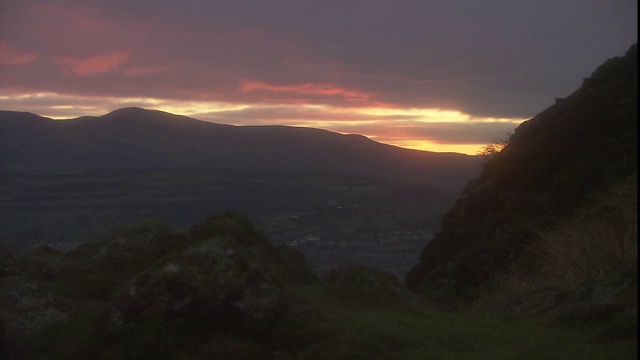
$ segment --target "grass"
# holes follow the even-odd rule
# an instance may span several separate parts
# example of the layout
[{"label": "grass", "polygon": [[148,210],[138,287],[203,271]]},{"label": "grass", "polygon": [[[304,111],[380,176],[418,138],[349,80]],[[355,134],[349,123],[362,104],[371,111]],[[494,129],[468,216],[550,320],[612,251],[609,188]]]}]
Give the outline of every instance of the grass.
[{"label": "grass", "polygon": [[597,195],[594,200],[576,211],[573,216],[563,221],[556,228],[540,231],[539,240],[531,248],[533,263],[528,265],[539,270],[535,276],[538,281],[565,286],[574,286],[589,280],[614,279],[632,271],[637,272],[638,238],[637,225],[637,176],[633,176],[624,181]]},{"label": "grass", "polygon": [[276,336],[303,343],[296,358],[301,359],[603,359],[637,359],[637,339],[603,340],[598,329],[565,327],[537,318],[503,318],[487,315],[464,313],[448,313],[432,311],[420,306],[410,308],[392,305],[363,307],[361,301],[355,299],[351,302],[333,298],[324,290],[314,287],[295,289],[297,301],[293,314],[289,315],[278,328],[281,332]]},{"label": "grass", "polygon": [[602,332],[614,337],[637,337],[637,177],[633,176],[597,195],[589,202],[552,228],[538,230],[538,238],[528,246],[528,252],[515,261],[509,270],[497,276],[486,287],[482,296],[475,305],[477,309],[500,313],[535,314],[548,316],[559,322],[576,326],[597,326]]},{"label": "grass", "polygon": [[529,282],[528,286],[560,286],[565,288],[578,286],[586,281],[596,281],[616,279],[630,272],[637,272],[638,245],[637,184],[637,176],[633,176],[621,183],[617,184],[594,198],[591,202],[579,209],[571,216],[553,228],[539,230],[538,239],[529,246],[527,254],[515,265],[510,274],[512,283]]},{"label": "grass", "polygon": [[348,360],[463,359],[637,359],[637,336],[627,336],[635,331],[637,323],[620,318],[621,324],[570,326],[539,315],[504,316],[467,312],[450,313],[434,310],[418,302],[409,305],[403,296],[392,296],[386,291],[346,291],[338,285],[327,284],[322,281],[309,286],[291,286],[286,288],[287,310],[267,327],[247,328],[241,324],[225,323],[222,330],[215,328],[216,318],[191,318],[165,319],[136,323],[121,323],[114,320],[113,306],[108,302],[74,299],[69,298],[63,310],[69,315],[69,320],[25,342],[21,347],[33,359],[68,359],[72,358],[123,359],[161,358],[166,359],[293,359],[299,360],[342,359]]},{"label": "grass", "polygon": [[210,327],[213,319],[199,318],[126,325],[115,332],[110,307],[103,307],[98,303],[78,303],[77,312],[66,322],[29,340],[29,358],[56,359],[83,358],[106,359],[140,359],[147,358],[178,359],[293,359],[299,360],[342,359],[346,360],[479,359],[539,359],[550,360],[581,359],[637,359],[637,338],[615,338],[604,336],[601,327],[569,327],[537,317],[502,317],[484,314],[439,312],[418,304],[411,306],[391,302],[387,303],[361,295],[352,297],[338,296],[329,288],[318,283],[313,285],[288,288],[289,310],[269,327],[250,330],[229,324],[222,332]]}]

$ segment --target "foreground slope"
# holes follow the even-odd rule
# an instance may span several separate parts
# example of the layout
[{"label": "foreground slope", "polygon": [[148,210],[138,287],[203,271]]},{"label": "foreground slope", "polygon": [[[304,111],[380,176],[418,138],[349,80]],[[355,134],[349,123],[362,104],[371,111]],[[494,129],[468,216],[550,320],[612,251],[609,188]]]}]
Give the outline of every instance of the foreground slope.
[{"label": "foreground slope", "polygon": [[[455,205],[443,218],[441,230],[422,252],[419,264],[408,273],[406,280],[408,286],[440,305],[453,307],[473,301],[481,295],[480,289],[521,259],[525,252],[536,247],[541,231],[560,227],[563,220],[592,200],[595,194],[637,173],[637,45],[633,45],[624,56],[610,59],[585,80],[581,88],[517,128],[506,147],[485,163],[481,175],[467,184],[462,196]],[[623,252],[634,253],[633,248],[622,248]],[[634,271],[637,277],[637,259]],[[613,227],[618,219],[612,219]]]},{"label": "foreground slope", "polygon": [[6,111],[0,111],[0,172],[5,174],[24,173],[70,173],[88,171],[133,169],[205,168],[307,172],[368,175],[396,180],[422,182],[459,192],[466,181],[479,172],[479,161],[477,157],[452,153],[437,153],[405,149],[379,143],[359,135],[344,135],[317,129],[280,126],[235,126],[216,124],[167,113],[136,108],[124,108],[99,117],[84,117],[62,121],[55,121],[32,114]]},{"label": "foreground slope", "polygon": [[244,216],[227,213],[203,219],[186,232],[175,232],[162,223],[140,223],[124,228],[107,238],[86,244],[67,255],[44,246],[18,255],[0,247],[0,358],[16,359],[422,359],[571,359],[634,358],[638,343],[631,338],[619,338],[595,328],[571,328],[529,319],[503,319],[467,314],[440,313],[429,310],[391,274],[367,268],[345,268],[332,271],[320,279],[315,276],[300,253],[285,246],[273,246],[253,228]]}]

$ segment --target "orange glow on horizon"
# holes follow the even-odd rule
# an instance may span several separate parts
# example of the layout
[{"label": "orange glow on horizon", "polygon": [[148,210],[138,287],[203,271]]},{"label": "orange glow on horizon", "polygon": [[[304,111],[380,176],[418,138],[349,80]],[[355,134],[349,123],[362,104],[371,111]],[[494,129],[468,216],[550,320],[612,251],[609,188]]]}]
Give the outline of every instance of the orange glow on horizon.
[{"label": "orange glow on horizon", "polygon": [[[418,139],[408,139],[399,141],[391,142],[388,141],[383,143],[395,146],[409,149],[433,152],[440,152],[438,153],[449,152],[471,155],[477,155],[487,144],[449,144],[439,143]],[[372,140],[378,141],[373,136]]]},{"label": "orange glow on horizon", "polygon": [[[464,125],[459,124],[498,123],[513,124],[514,128],[525,119],[476,118],[455,110],[378,107],[338,107],[325,104],[294,104],[290,103],[260,104],[205,101],[186,101],[177,99],[80,97],[53,93],[17,94],[0,94],[0,104],[17,100],[23,104],[55,103],[45,107],[28,109],[42,116],[59,120],[76,118],[87,115],[99,116],[124,107],[138,107],[159,110],[174,114],[187,116],[203,121],[240,126],[280,125],[323,129],[343,134],[360,134],[378,142],[404,148],[434,152],[451,152],[475,155],[485,147],[487,143],[448,143],[433,141],[433,137],[419,136],[420,132],[425,133],[430,126],[439,126],[440,131],[449,126],[459,132]],[[269,89],[273,91],[302,91],[344,95],[341,89],[306,85],[298,89],[286,87]],[[103,64],[105,69],[120,61],[120,54],[103,63],[99,60],[97,64]],[[248,89],[261,89],[268,85],[257,83],[248,84]],[[98,68],[88,67],[80,71],[92,71]],[[24,111],[26,109],[14,109],[10,107],[6,110]],[[473,139],[473,135],[466,138]]]}]

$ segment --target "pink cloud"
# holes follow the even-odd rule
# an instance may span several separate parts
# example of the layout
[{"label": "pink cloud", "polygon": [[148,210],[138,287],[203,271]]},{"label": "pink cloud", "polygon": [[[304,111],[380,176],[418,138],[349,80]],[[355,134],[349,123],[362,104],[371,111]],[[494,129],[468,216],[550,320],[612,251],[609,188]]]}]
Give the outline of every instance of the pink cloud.
[{"label": "pink cloud", "polygon": [[291,85],[273,85],[262,82],[250,81],[241,81],[241,92],[266,91],[280,93],[286,93],[312,95],[339,96],[350,102],[366,102],[370,100],[372,94],[350,90],[339,87],[333,84],[321,84],[307,83]]},{"label": "pink cloud", "polygon": [[0,43],[0,64],[5,65],[20,65],[29,63],[35,60],[39,56],[35,53],[23,53],[16,50],[9,44],[5,43]]},{"label": "pink cloud", "polygon": [[133,66],[131,67],[127,67],[124,71],[125,74],[131,76],[141,76],[151,74],[156,74],[165,72],[171,68],[168,66]]},{"label": "pink cloud", "polygon": [[98,55],[81,59],[69,57],[63,57],[57,61],[63,65],[64,65],[63,72],[67,73],[73,73],[79,75],[88,75],[120,71],[120,66],[124,64],[129,60],[130,54],[128,51],[116,51],[110,53]]}]

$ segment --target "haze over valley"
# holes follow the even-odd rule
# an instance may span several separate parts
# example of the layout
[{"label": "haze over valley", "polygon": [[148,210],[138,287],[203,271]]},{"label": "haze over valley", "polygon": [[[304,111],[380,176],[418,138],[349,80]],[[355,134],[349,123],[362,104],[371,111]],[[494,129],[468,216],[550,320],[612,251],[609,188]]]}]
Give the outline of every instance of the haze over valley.
[{"label": "haze over valley", "polygon": [[231,211],[244,214],[276,244],[287,244],[300,248],[318,273],[348,265],[365,265],[391,271],[400,277],[415,263],[420,250],[438,229],[440,217],[453,203],[467,181],[479,173],[481,157],[450,153],[437,153],[403,149],[378,143],[358,135],[343,135],[316,129],[277,126],[241,127],[215,124],[157,111],[127,107],[99,117],[84,117],[68,120],[50,120],[30,113],[0,112],[1,164],[3,175],[1,244],[22,249],[45,244],[68,251],[81,243],[97,238],[135,221],[156,219],[182,230],[207,215]]}]

